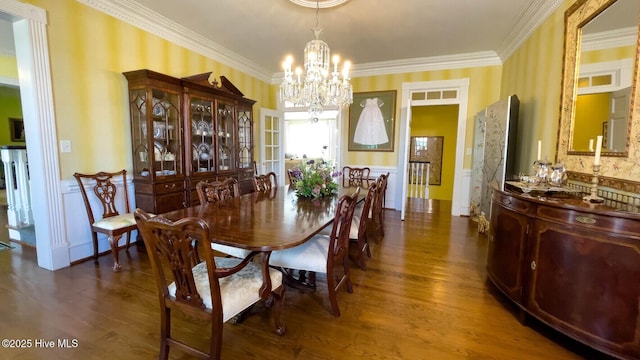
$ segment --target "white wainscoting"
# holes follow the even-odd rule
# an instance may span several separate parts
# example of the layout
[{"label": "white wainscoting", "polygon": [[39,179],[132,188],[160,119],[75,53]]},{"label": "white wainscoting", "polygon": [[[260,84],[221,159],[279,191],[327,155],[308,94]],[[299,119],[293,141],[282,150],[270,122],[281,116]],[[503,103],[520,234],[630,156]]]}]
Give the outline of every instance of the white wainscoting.
[{"label": "white wainscoting", "polygon": [[[88,217],[81,193],[76,180],[72,178],[73,179],[63,180],[61,185],[63,200],[64,215],[70,261],[72,262],[93,256],[93,245]],[[116,196],[116,202],[118,211],[124,214],[125,210],[123,184],[119,178],[112,181],[117,185]],[[102,215],[102,207],[99,201],[93,194],[93,190],[88,188],[88,193],[95,216],[98,217]],[[127,189],[129,197],[129,202],[131,211],[135,211],[135,202],[133,182],[131,178],[127,178]],[[100,253],[111,250],[106,236],[102,234],[98,234],[98,248]],[[137,235],[137,231],[131,232],[131,243],[134,243]],[[125,234],[118,244],[125,245]]]},{"label": "white wainscoting", "polygon": [[470,216],[471,187],[472,169],[463,169],[463,177],[462,181],[463,181],[462,185],[463,193],[461,194],[460,201],[458,208],[460,211],[459,215],[466,216]]},{"label": "white wainscoting", "polygon": [[388,178],[386,195],[385,204],[385,208],[391,209],[395,209],[400,206],[400,202],[396,199],[396,195],[394,190],[397,185],[397,167],[387,167],[381,166],[377,167],[366,165],[348,164],[348,166],[359,168],[367,167],[371,170],[370,174],[370,178],[377,178],[379,175],[389,173],[389,178]]}]

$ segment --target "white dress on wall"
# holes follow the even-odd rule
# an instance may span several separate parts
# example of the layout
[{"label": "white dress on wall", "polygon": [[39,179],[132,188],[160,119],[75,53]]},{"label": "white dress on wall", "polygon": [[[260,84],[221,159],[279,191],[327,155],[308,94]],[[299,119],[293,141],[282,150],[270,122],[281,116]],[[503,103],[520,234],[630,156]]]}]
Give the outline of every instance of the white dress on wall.
[{"label": "white dress on wall", "polygon": [[364,108],[361,113],[355,130],[353,139],[354,143],[365,145],[376,145],[388,143],[389,139],[387,133],[383,116],[380,107],[384,104],[381,100],[377,98],[363,100],[360,105]]}]

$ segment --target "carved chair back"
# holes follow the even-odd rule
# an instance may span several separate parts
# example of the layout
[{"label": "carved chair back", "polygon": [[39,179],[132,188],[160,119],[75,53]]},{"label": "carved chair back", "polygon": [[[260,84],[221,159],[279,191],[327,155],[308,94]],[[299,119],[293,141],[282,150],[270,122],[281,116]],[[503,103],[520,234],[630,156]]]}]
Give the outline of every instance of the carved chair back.
[{"label": "carved chair back", "polygon": [[[118,240],[127,233],[126,246],[127,250],[130,245],[130,232],[137,228],[130,209],[126,179],[126,169],[115,172],[101,172],[90,174],[74,173],[74,177],[78,185],[86,210],[90,226],[94,249],[94,259],[98,259],[98,239],[97,234],[100,233],[107,235],[114,258],[114,271],[118,271],[121,267],[118,263]],[[122,182],[122,194],[124,211],[121,215],[117,208],[118,199],[116,182]],[[87,189],[88,186],[99,202],[100,206],[92,206]]]},{"label": "carved chair back", "polygon": [[[215,259],[212,250],[209,246],[202,246],[204,262],[199,259],[198,246],[199,239],[209,239],[210,231],[206,222],[200,218],[189,217],[173,222],[160,216],[153,217],[138,208],[135,212],[135,218],[145,244],[157,286],[160,305],[161,323],[161,336],[160,359],[167,359],[170,347],[175,347],[195,357],[210,359],[220,359],[222,343],[223,323],[243,310],[236,302],[251,304],[257,302],[260,298],[258,294],[262,281],[262,271],[259,265],[252,263],[253,254],[243,260],[222,258]],[[193,317],[208,320],[211,324],[209,354],[171,336],[171,312],[175,309]],[[277,333],[283,336],[285,329],[279,319],[282,300],[282,287],[281,276],[276,278],[281,280],[273,283],[273,275],[269,269],[274,289],[272,295],[275,302],[273,312]],[[243,288],[249,283],[257,283],[252,289]],[[224,285],[219,282],[226,277]],[[229,299],[226,303],[221,299]]]},{"label": "carved chair back", "polygon": [[367,186],[369,178],[370,172],[370,168],[367,167],[359,168],[347,166],[344,166],[342,170],[343,182],[343,186],[361,186],[359,187]]},{"label": "carved chair back", "polygon": [[271,191],[272,189],[277,187],[277,180],[275,172],[269,172],[269,173],[262,175],[255,176],[253,179],[253,183],[254,191],[259,192],[266,193]]},{"label": "carved chair back", "polygon": [[227,199],[240,196],[237,179],[232,178],[228,178],[222,181],[215,181],[211,182],[205,181],[201,181],[196,184],[196,190],[201,204],[212,203],[218,203]]}]

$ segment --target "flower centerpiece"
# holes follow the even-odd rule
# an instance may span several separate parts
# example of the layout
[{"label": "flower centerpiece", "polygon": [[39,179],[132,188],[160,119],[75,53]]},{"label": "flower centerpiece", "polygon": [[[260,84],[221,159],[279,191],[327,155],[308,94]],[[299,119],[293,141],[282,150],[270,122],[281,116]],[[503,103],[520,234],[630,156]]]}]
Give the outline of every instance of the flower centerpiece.
[{"label": "flower centerpiece", "polygon": [[293,169],[292,179],[293,177],[295,179],[292,185],[296,191],[298,196],[313,198],[317,198],[337,193],[338,185],[332,178],[339,175],[337,172],[332,173],[332,171],[325,162],[318,163],[313,160],[309,160],[308,162],[303,163],[301,167]]}]

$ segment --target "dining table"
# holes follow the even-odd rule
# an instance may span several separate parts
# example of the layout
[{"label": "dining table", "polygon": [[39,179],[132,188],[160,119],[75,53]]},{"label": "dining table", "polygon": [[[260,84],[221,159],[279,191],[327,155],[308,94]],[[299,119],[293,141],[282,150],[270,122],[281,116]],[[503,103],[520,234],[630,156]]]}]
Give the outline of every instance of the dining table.
[{"label": "dining table", "polygon": [[[219,202],[204,204],[160,214],[164,218],[173,221],[188,217],[202,218],[209,226],[211,237],[210,241],[225,245],[244,249],[262,254],[263,285],[260,291],[261,298],[266,301],[272,292],[269,274],[269,258],[272,251],[290,248],[301,244],[310,239],[333,221],[339,198],[343,195],[352,195],[357,187],[339,187],[336,194],[317,198],[298,197],[295,190],[286,185],[273,188],[270,192],[253,192]],[[362,201],[365,195],[361,190],[357,200]]]}]

